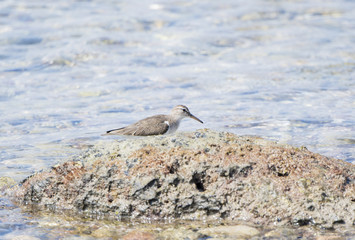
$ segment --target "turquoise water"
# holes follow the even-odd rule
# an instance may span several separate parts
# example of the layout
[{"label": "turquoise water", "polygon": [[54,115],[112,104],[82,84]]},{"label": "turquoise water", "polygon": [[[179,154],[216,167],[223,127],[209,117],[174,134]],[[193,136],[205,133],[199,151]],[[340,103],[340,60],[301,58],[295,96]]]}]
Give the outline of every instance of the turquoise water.
[{"label": "turquoise water", "polygon": [[204,127],[244,135],[256,135],[281,142],[301,146],[330,157],[340,158],[355,163],[355,2],[343,0],[335,1],[231,1],[67,1],[15,1],[5,0],[0,3],[0,176],[9,176],[19,181],[32,173],[57,163],[102,139],[101,134],[110,129],[120,127],[153,114],[168,113],[173,106],[179,104],[187,105],[192,113],[204,121],[204,125],[192,120],[183,120],[179,131],[189,131]]}]

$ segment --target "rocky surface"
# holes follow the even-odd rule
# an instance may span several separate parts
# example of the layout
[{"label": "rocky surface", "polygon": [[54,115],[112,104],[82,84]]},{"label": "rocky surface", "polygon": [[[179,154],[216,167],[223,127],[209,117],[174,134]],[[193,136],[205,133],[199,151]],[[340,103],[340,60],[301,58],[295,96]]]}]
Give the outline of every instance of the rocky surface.
[{"label": "rocky surface", "polygon": [[331,229],[338,224],[351,226],[355,224],[355,165],[341,160],[326,157],[309,151],[305,147],[299,148],[279,144],[255,137],[242,137],[229,133],[216,132],[205,129],[190,133],[181,133],[176,135],[135,138],[98,144],[77,158],[30,176],[8,193],[14,201],[20,204],[29,204],[56,210],[63,209],[94,214],[106,214],[120,218],[179,219],[214,219],[241,220],[259,224],[294,225],[316,225]]}]

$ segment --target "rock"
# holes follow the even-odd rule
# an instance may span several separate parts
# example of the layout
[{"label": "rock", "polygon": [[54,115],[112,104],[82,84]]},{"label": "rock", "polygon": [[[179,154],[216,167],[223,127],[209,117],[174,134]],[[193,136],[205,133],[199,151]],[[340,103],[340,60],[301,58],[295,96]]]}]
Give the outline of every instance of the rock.
[{"label": "rock", "polygon": [[355,222],[355,165],[341,160],[326,157],[309,151],[305,148],[297,148],[286,145],[282,145],[256,137],[241,137],[230,133],[213,131],[205,129],[194,132],[172,135],[135,138],[98,144],[77,158],[30,176],[19,185],[7,191],[12,200],[20,204],[31,204],[52,209],[67,209],[77,212],[87,212],[91,214],[108,215],[119,218],[164,219],[193,219],[210,220],[219,219],[248,221],[257,224],[292,225],[300,226],[307,225],[315,225],[330,228],[339,225],[352,226]]},{"label": "rock", "polygon": [[341,236],[331,235],[326,235],[322,236],[319,236],[315,239],[318,240],[345,240],[346,238]]},{"label": "rock", "polygon": [[297,239],[298,235],[296,231],[295,233],[295,230],[286,228],[276,228],[278,229],[274,229],[265,233],[264,236],[265,237],[268,239],[282,239],[284,237],[288,237],[290,239]]},{"label": "rock", "polygon": [[227,236],[235,238],[241,238],[241,237],[245,238],[249,238],[258,235],[260,232],[256,228],[244,225],[236,225],[234,226],[222,226],[212,227],[203,231],[201,231],[202,233],[213,238],[217,238],[218,239],[222,237],[223,236]]},{"label": "rock", "polygon": [[[166,228],[159,232],[158,238],[157,239],[179,240],[182,239],[198,239],[202,240],[203,239],[207,239],[208,236],[203,234],[199,233],[197,228],[195,229],[184,228],[180,228],[176,226],[173,227],[167,228]],[[187,224],[191,224],[191,221],[190,223]]]},{"label": "rock", "polygon": [[137,231],[133,231],[129,233],[125,235],[124,235],[122,239],[125,240],[153,240],[157,239],[154,235],[154,234],[147,232]]},{"label": "rock", "polygon": [[92,230],[91,234],[91,237],[93,237],[97,239],[101,239],[105,238],[110,239],[110,238],[112,239],[113,235],[114,237],[116,233],[111,231],[110,226],[100,226],[99,228]]}]

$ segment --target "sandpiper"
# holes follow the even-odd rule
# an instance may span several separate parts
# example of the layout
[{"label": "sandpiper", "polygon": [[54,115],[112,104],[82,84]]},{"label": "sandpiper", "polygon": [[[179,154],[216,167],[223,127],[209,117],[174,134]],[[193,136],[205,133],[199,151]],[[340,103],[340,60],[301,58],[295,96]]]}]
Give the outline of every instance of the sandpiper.
[{"label": "sandpiper", "polygon": [[203,124],[202,121],[190,113],[189,109],[183,105],[177,105],[171,111],[170,115],[157,115],[146,118],[128,126],[120,128],[107,131],[105,135],[123,135],[142,136],[159,135],[173,133],[177,130],[182,119],[188,117],[196,120]]}]

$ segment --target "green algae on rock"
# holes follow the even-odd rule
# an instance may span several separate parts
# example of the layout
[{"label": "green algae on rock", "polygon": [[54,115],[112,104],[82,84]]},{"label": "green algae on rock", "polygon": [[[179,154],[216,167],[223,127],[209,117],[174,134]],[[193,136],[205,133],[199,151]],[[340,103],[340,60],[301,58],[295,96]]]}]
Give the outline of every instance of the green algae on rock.
[{"label": "green algae on rock", "polygon": [[174,135],[135,138],[107,143],[98,144],[77,158],[30,176],[8,193],[18,204],[32,204],[53,209],[69,209],[73,211],[103,214],[125,218],[174,219],[212,219],[241,220],[259,224],[296,225],[315,225],[331,228],[338,224],[354,225],[355,219],[355,166],[347,162],[313,153],[304,148],[297,148],[287,145],[282,145],[256,137],[242,137],[226,132],[217,132],[205,129],[190,133],[181,133]]}]

